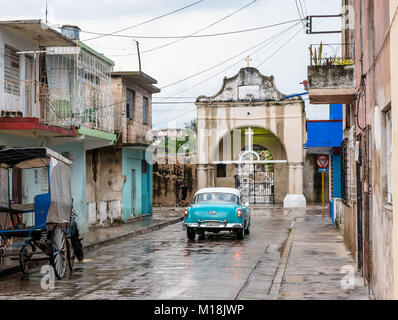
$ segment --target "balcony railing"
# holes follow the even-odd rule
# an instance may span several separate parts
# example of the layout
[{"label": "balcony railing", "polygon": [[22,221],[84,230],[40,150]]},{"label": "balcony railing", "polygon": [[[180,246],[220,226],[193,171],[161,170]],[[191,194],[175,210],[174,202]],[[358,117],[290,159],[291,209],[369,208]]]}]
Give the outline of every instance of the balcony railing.
[{"label": "balcony railing", "polygon": [[344,44],[325,44],[321,43],[319,44],[311,44],[309,48],[310,58],[310,66],[320,66],[343,65],[353,65],[355,62],[355,45],[350,43]]},{"label": "balcony railing", "polygon": [[[62,90],[50,87],[42,82],[30,80],[25,81],[11,82],[4,82],[0,88],[0,105],[1,117],[28,117],[39,118],[41,123],[66,128],[79,127],[83,125],[91,128],[113,133],[113,105],[108,102],[112,99],[103,100],[98,94],[88,94],[76,95],[72,94],[71,90]],[[79,104],[79,109],[74,106]],[[107,103],[100,103],[103,101]]]}]

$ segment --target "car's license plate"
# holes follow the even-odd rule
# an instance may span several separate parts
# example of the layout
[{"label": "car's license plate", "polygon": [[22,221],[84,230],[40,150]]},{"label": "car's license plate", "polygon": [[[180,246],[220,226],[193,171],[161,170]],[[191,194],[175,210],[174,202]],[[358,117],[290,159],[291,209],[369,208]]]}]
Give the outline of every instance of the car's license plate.
[{"label": "car's license plate", "polygon": [[218,222],[208,222],[207,221],[206,226],[212,227],[216,227],[220,226],[220,223]]}]

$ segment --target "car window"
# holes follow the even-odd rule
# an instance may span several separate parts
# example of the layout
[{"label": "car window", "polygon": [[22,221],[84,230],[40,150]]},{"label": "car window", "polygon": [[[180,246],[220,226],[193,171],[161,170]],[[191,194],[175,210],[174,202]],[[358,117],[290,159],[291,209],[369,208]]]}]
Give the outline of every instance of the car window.
[{"label": "car window", "polygon": [[195,203],[230,203],[239,204],[239,199],[236,195],[228,193],[200,193],[202,194],[198,194],[195,198]]}]

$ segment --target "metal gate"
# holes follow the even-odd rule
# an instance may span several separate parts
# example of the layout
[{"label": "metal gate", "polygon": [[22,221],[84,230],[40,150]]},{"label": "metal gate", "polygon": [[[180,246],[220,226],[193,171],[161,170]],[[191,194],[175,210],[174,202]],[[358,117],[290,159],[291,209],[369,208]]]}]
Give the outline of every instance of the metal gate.
[{"label": "metal gate", "polygon": [[251,204],[274,204],[274,168],[273,164],[244,164],[236,166],[235,187],[240,190],[243,203],[248,202]]}]

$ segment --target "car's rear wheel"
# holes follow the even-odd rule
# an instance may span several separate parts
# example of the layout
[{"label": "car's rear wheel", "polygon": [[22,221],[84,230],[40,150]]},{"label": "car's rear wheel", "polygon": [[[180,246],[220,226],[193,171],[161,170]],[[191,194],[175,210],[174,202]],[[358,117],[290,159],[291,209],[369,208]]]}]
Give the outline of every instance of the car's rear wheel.
[{"label": "car's rear wheel", "polygon": [[243,227],[242,229],[238,229],[236,232],[236,236],[237,240],[243,240],[245,234],[245,230]]},{"label": "car's rear wheel", "polygon": [[250,234],[250,222],[245,230],[245,234]]},{"label": "car's rear wheel", "polygon": [[187,228],[187,238],[190,240],[195,240],[195,238],[196,234],[195,229],[191,228]]}]

